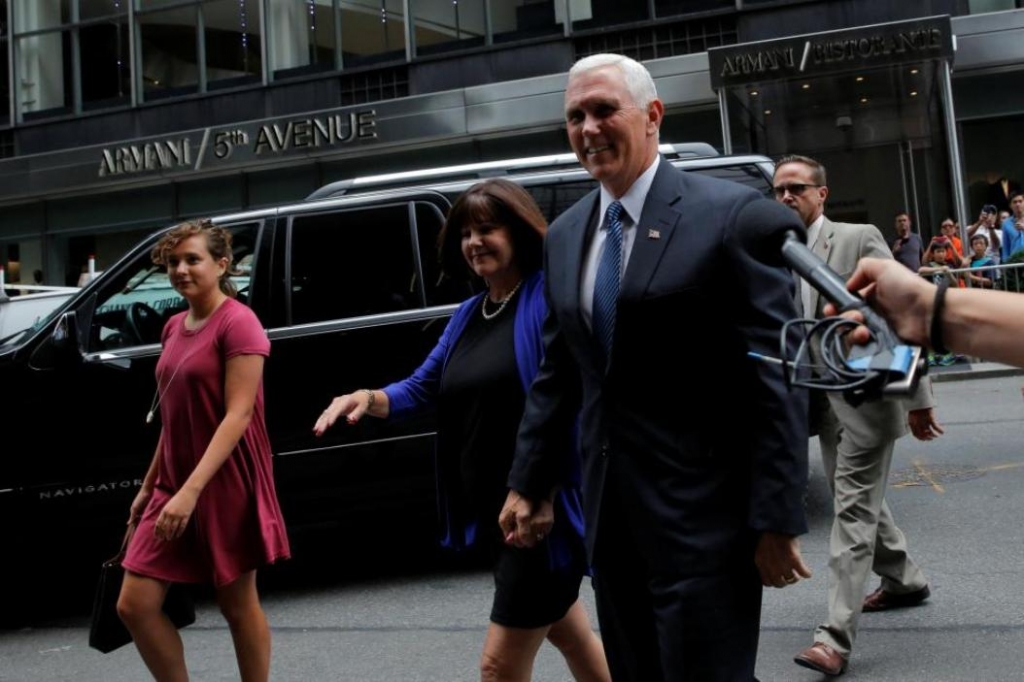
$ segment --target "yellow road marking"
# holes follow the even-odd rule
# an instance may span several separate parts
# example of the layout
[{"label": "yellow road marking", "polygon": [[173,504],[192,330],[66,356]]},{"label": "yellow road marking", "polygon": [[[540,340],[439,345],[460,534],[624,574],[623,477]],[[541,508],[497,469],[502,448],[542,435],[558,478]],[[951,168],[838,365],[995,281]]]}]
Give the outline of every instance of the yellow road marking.
[{"label": "yellow road marking", "polygon": [[[898,488],[926,485],[933,488],[937,493],[945,493],[943,486],[933,479],[930,473],[929,468],[922,460],[919,459],[912,462],[914,468],[919,476],[925,482],[915,481],[906,481],[892,484],[891,487]],[[1008,463],[983,467],[978,467],[975,471],[983,473],[1024,468],[1024,462],[1019,462],[1015,463]]]},{"label": "yellow road marking", "polygon": [[945,492],[943,486],[933,479],[922,460],[918,459],[914,459],[913,465],[917,472],[937,493],[942,494]]},{"label": "yellow road marking", "polygon": [[999,465],[995,465],[988,467],[979,468],[979,471],[994,471],[1011,469],[1024,467],[1024,462],[1019,463],[1010,463]]}]

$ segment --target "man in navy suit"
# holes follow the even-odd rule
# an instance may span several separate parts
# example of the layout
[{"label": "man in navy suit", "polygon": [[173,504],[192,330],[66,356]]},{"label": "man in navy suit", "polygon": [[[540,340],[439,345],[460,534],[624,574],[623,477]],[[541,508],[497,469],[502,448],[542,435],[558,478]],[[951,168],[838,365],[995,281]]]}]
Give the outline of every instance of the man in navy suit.
[{"label": "man in navy suit", "polygon": [[754,679],[762,585],[781,587],[810,576],[795,537],[806,531],[803,503],[807,472],[807,400],[803,391],[788,392],[779,366],[750,360],[748,351],[777,356],[781,324],[796,316],[793,278],[779,258],[780,232],[803,225],[750,187],[679,171],[658,156],[658,130],[665,112],[648,71],[639,63],[618,55],[595,55],[579,61],[570,72],[564,106],[569,140],[582,165],[601,185],[551,224],[545,247],[546,290],[550,311],[545,327],[545,359],[527,400],[501,524],[510,541],[527,547],[543,541],[551,525],[550,496],[574,447],[567,437],[578,418],[587,540],[602,635],[615,681],[747,681]]}]

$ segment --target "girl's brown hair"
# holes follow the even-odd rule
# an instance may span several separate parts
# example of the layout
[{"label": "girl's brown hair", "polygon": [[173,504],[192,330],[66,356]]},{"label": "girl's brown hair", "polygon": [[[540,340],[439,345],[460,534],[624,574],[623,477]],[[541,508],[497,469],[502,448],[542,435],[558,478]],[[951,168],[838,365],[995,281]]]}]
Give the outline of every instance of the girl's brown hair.
[{"label": "girl's brown hair", "polygon": [[158,242],[151,251],[151,260],[155,264],[166,268],[171,253],[180,243],[196,235],[202,235],[205,239],[208,250],[215,261],[226,257],[228,266],[219,281],[220,290],[229,297],[235,298],[238,290],[229,276],[239,274],[233,267],[232,236],[231,232],[213,224],[209,219],[182,222],[169,230]]},{"label": "girl's brown hair", "polygon": [[496,178],[486,180],[474,185],[458,197],[449,211],[447,221],[439,236],[439,246],[442,269],[450,277],[467,278],[474,276],[462,253],[461,242],[463,228],[470,225],[488,223],[504,226],[508,229],[512,241],[514,261],[524,277],[541,268],[543,255],[543,240],[547,230],[547,222],[531,195],[519,185],[504,179]]}]

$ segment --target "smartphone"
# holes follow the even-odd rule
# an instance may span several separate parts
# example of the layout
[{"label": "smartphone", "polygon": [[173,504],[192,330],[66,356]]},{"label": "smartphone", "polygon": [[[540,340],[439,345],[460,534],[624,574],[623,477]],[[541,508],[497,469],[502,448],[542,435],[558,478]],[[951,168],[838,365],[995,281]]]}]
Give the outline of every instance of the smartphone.
[{"label": "smartphone", "polygon": [[902,396],[906,396],[913,393],[917,387],[921,376],[927,373],[927,362],[922,356],[922,348],[919,346],[911,346],[911,359],[909,363],[909,369],[902,379],[887,383],[882,391],[884,395]]}]

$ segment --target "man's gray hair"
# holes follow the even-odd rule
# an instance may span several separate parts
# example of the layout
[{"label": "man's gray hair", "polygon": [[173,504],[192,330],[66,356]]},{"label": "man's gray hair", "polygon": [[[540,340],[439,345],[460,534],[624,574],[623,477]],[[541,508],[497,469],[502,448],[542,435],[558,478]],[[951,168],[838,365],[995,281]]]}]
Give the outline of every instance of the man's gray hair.
[{"label": "man's gray hair", "polygon": [[775,165],[776,170],[781,166],[792,163],[799,163],[807,166],[811,171],[811,176],[814,183],[820,186],[826,186],[827,182],[825,166],[820,162],[812,158],[806,156],[794,154],[784,156]]},{"label": "man's gray hair", "polygon": [[648,70],[640,63],[628,57],[619,54],[603,53],[589,56],[578,60],[569,71],[569,80],[585,72],[608,66],[614,66],[618,68],[623,76],[626,87],[634,103],[638,108],[645,109],[657,96],[655,84]]}]

